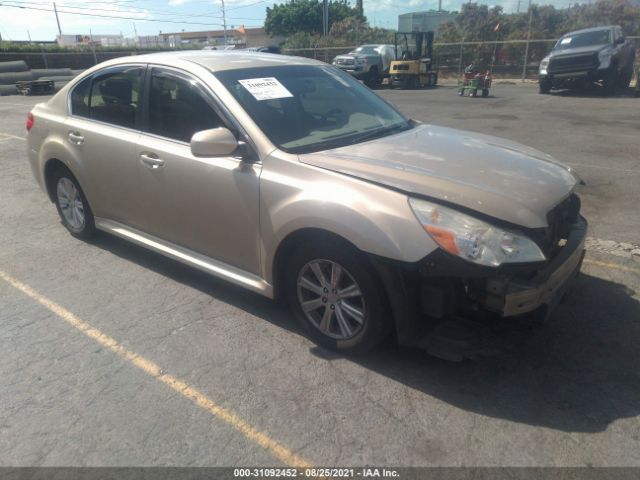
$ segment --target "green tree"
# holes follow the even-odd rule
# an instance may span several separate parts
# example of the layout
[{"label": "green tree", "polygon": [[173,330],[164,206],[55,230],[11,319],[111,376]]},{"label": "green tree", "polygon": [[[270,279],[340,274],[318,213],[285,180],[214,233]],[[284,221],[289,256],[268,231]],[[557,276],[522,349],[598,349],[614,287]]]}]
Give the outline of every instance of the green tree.
[{"label": "green tree", "polygon": [[[281,4],[276,4],[266,9],[265,30],[269,35],[278,35],[287,36],[295,33],[304,32],[315,34],[322,32],[322,2],[318,0],[290,0],[289,2]],[[329,29],[337,22],[341,21],[349,17],[357,16],[357,10],[349,5],[346,0],[331,0],[329,3]]]}]

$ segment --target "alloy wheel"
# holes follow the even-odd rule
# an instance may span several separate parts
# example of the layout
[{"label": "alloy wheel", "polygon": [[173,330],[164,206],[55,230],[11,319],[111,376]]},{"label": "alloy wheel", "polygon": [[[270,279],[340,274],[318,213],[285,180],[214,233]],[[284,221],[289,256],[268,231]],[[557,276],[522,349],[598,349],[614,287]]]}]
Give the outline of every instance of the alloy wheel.
[{"label": "alloy wheel", "polygon": [[79,191],[71,180],[65,177],[61,177],[58,181],[56,188],[57,200],[64,219],[71,228],[75,231],[81,231],[85,225],[85,214],[83,201]]},{"label": "alloy wheel", "polygon": [[324,335],[339,340],[345,340],[355,336],[364,328],[366,309],[365,300],[360,287],[351,274],[343,267],[334,261],[323,259],[314,259],[305,264],[300,270],[297,280],[297,295],[300,307],[307,320]]}]

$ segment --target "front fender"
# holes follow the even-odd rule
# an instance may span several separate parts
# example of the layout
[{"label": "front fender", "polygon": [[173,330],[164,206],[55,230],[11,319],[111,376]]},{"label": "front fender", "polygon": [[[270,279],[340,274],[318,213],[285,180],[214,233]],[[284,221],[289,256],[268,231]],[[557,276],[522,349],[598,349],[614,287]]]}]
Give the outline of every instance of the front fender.
[{"label": "front fender", "polygon": [[272,262],[279,245],[290,235],[300,230],[311,228],[328,231],[345,239],[362,251],[377,256],[405,262],[415,262],[437,248],[435,242],[426,234],[413,214],[405,194],[355,178],[297,162],[284,162],[270,158],[265,164],[261,177],[261,234],[266,281],[272,280]]}]

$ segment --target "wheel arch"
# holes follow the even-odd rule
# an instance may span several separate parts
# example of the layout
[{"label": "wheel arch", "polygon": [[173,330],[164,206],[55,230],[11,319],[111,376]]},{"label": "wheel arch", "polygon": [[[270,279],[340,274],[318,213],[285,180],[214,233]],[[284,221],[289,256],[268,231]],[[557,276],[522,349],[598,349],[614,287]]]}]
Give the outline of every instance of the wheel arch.
[{"label": "wheel arch", "polygon": [[53,177],[56,171],[61,168],[64,168],[71,171],[67,165],[64,162],[57,158],[51,158],[46,161],[44,165],[43,174],[44,181],[47,195],[52,203],[55,201],[54,193]]},{"label": "wheel arch", "polygon": [[287,259],[297,247],[307,242],[314,241],[330,241],[340,243],[363,254],[363,258],[368,256],[354,244],[344,237],[327,229],[315,227],[305,227],[293,231],[286,235],[276,248],[272,263],[272,283],[274,291],[274,298],[278,299],[282,298],[283,289],[284,273]]}]

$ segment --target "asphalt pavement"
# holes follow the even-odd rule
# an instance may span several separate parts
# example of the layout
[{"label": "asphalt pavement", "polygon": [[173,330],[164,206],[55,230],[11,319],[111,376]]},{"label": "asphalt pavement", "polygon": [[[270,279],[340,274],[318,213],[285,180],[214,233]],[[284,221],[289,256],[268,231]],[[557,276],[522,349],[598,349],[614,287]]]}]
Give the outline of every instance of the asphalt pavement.
[{"label": "asphalt pavement", "polygon": [[407,114],[422,121],[498,135],[532,145],[573,166],[586,182],[581,194],[592,237],[580,279],[546,326],[497,356],[455,363],[427,356],[423,352],[387,344],[362,357],[345,358],[320,349],[304,337],[283,306],[106,234],[87,244],[67,235],[52,205],[34,182],[25,153],[24,124],[29,108],[43,97],[0,97],[0,399],[0,466],[194,466],[237,465],[548,466],[640,466],[640,257],[632,253],[640,244],[640,148],[638,144],[640,100],[623,94],[611,99],[593,93],[540,96],[533,85],[496,85],[489,98],[458,98],[453,86],[421,91],[378,91]]}]

